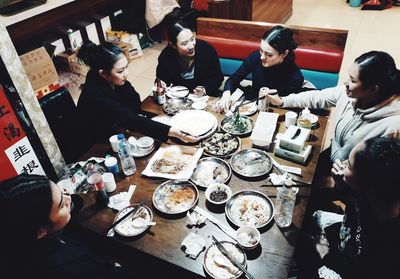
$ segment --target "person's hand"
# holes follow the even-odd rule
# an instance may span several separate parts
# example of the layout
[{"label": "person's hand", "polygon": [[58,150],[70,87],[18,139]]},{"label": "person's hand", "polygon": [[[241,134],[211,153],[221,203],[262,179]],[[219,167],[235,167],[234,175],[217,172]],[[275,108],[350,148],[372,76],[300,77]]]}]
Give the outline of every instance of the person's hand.
[{"label": "person's hand", "polygon": [[182,131],[175,127],[171,127],[169,132],[168,135],[168,136],[177,138],[186,143],[191,143],[199,141],[199,137],[196,137]]},{"label": "person's hand", "polygon": [[395,130],[397,131],[393,131],[391,132],[386,135],[387,138],[396,139],[400,138],[400,130]]},{"label": "person's hand", "polygon": [[219,112],[223,113],[224,112],[228,111],[231,105],[231,93],[228,89],[227,91],[224,91],[220,100],[219,100],[217,105]]},{"label": "person's hand", "polygon": [[274,105],[279,107],[283,105],[283,100],[277,93],[276,95],[277,91],[276,89],[270,89],[267,91],[259,92],[259,96],[266,96],[266,100],[268,100],[270,104]]},{"label": "person's hand", "polygon": [[347,160],[342,162],[338,159],[336,159],[331,170],[331,173],[334,180],[338,183],[342,183],[343,181],[344,172],[343,172],[347,166],[348,162]]},{"label": "person's hand", "polygon": [[197,87],[193,89],[194,94],[198,97],[200,97],[206,95],[206,90],[204,86],[197,86]]}]

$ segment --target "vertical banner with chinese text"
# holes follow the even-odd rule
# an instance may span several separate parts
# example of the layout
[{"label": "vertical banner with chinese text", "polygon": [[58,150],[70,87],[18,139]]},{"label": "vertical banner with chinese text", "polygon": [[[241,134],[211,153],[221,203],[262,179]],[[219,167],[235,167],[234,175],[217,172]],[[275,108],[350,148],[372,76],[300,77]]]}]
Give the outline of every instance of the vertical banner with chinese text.
[{"label": "vertical banner with chinese text", "polygon": [[15,114],[13,109],[10,104],[1,85],[0,86],[0,170],[0,181],[17,175],[22,173],[35,174],[39,174],[46,175],[38,159]]}]

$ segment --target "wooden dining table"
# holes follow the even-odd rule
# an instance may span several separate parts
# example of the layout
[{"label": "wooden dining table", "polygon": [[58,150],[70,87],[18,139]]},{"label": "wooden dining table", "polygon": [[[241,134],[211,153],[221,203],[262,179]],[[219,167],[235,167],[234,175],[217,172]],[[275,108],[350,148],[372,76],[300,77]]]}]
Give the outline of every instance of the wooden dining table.
[{"label": "wooden dining table", "polygon": [[[193,232],[204,238],[208,248],[213,242],[210,236],[214,236],[220,240],[233,241],[228,236],[212,223],[208,221],[201,228],[187,226],[187,218],[185,214],[170,216],[159,212],[152,203],[152,197],[155,190],[163,182],[158,178],[143,177],[142,172],[155,152],[154,150],[148,157],[136,158],[137,171],[134,175],[126,177],[117,177],[117,189],[112,195],[120,192],[127,191],[130,185],[136,185],[136,189],[130,201],[132,204],[143,203],[153,210],[155,225],[150,227],[142,234],[131,239],[121,238],[116,235],[111,239],[116,244],[136,253],[148,255],[168,264],[185,270],[195,277],[207,277],[203,266],[204,251],[195,259],[188,258],[181,248],[181,243],[189,233]],[[273,220],[268,224],[260,229],[261,235],[260,244],[253,250],[246,251],[247,259],[247,270],[256,278],[286,278],[288,274],[295,248],[297,236],[300,229],[308,201],[314,174],[317,165],[319,154],[324,143],[328,117],[320,116],[318,122],[307,144],[312,145],[312,154],[305,164],[298,164],[273,156],[274,144],[266,152],[278,162],[284,165],[299,167],[302,169],[301,177],[296,178],[303,182],[299,187],[291,226],[283,229],[278,227]],[[100,209],[94,206],[94,198],[85,198],[85,204],[79,215],[78,222],[80,226],[95,234],[104,236],[107,234],[106,230],[113,222],[117,212],[107,208]],[[231,187],[233,193],[243,190],[256,190],[266,195],[275,203],[277,192],[276,186],[266,184],[266,178],[258,179],[244,179],[233,173],[227,184]],[[199,198],[197,205],[207,211],[221,222],[235,230],[238,228],[230,222],[225,214],[224,208],[212,206],[206,200],[203,189],[199,189]],[[86,160],[92,156],[103,157],[107,154],[113,154],[110,145],[105,143],[99,143],[92,147],[82,158]],[[164,114],[161,106],[155,103],[152,97],[147,97],[142,104],[142,110],[156,114]],[[273,107],[270,111],[279,114],[275,135],[285,131],[284,115],[287,110]],[[253,147],[249,136],[241,138],[241,149]],[[211,111],[211,104],[215,98],[210,97],[207,110],[216,116],[219,122],[225,116]],[[257,114],[250,117],[256,121]]]}]

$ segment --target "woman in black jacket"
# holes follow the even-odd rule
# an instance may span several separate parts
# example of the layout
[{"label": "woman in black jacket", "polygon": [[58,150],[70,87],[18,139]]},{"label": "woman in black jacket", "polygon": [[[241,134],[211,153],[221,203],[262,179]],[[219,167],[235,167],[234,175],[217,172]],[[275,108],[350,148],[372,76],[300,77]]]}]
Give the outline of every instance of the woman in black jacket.
[{"label": "woman in black jacket", "polygon": [[297,93],[303,91],[303,86],[304,78],[299,68],[295,62],[294,49],[298,48],[293,36],[293,31],[282,26],[277,25],[265,33],[262,38],[260,44],[260,50],[252,53],[245,59],[237,71],[226,81],[222,97],[219,103],[219,108],[223,111],[228,110],[231,104],[231,95],[239,86],[241,81],[251,74],[252,76],[252,85],[251,90],[244,90],[246,99],[252,99],[258,97],[260,88],[265,87],[277,90],[280,96],[285,96],[291,93]]},{"label": "woman in black jacket", "polygon": [[[49,278],[68,279],[75,278],[90,279],[133,278],[133,273],[129,274],[127,269],[118,267],[113,263],[100,258],[82,244],[64,237],[62,231],[70,221],[72,205],[71,196],[44,176],[23,174],[0,183],[0,221],[2,225],[0,232],[0,265],[2,278]],[[73,212],[80,211],[75,201]]]},{"label": "woman in black jacket", "polygon": [[216,96],[218,95],[218,90],[223,80],[223,76],[220,67],[219,59],[214,48],[205,42],[200,40],[196,40],[195,36],[191,30],[182,22],[178,21],[170,26],[168,30],[169,44],[161,53],[158,59],[158,64],[156,72],[156,76],[168,85],[179,85],[184,86],[198,95],[202,95],[206,94]]},{"label": "woman in black jacket", "polygon": [[128,62],[122,50],[117,46],[107,42],[97,46],[90,41],[82,46],[77,56],[92,68],[86,76],[86,81],[83,87],[78,103],[78,111],[80,118],[80,123],[83,127],[84,134],[80,135],[80,143],[87,148],[100,139],[111,135],[113,126],[139,132],[161,141],[167,141],[168,137],[174,137],[186,142],[191,142],[197,139],[184,133],[178,129],[152,120],[146,117],[141,110],[141,104],[140,97],[127,79],[128,74],[127,70]]}]

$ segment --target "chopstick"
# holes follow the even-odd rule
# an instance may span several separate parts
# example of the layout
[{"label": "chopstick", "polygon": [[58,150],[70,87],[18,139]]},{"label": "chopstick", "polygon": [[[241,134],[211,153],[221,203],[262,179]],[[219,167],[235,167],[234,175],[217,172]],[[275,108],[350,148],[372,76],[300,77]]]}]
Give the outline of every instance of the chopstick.
[{"label": "chopstick", "polygon": [[238,105],[235,109],[248,104],[251,103],[256,102],[256,101],[264,99],[266,96],[263,96],[256,98],[246,101],[245,101]]},{"label": "chopstick", "polygon": [[301,181],[296,179],[295,177],[287,172],[284,171],[276,165],[274,164],[273,163],[273,168],[279,173],[277,174],[284,175],[282,174],[286,173],[288,178],[292,180],[292,181],[296,183],[296,185],[307,185],[307,183]]},{"label": "chopstick", "polygon": [[141,207],[143,204],[144,203],[140,203],[130,210],[130,211],[120,218],[106,229],[106,232],[110,231],[112,229],[128,217],[135,214]]},{"label": "chopstick", "polygon": [[239,263],[237,259],[229,253],[217,239],[213,236],[212,237],[213,241],[214,241],[217,246],[217,247],[235,266],[245,273],[246,277],[250,279],[255,279],[247,270],[245,267],[243,267],[241,263]]}]

